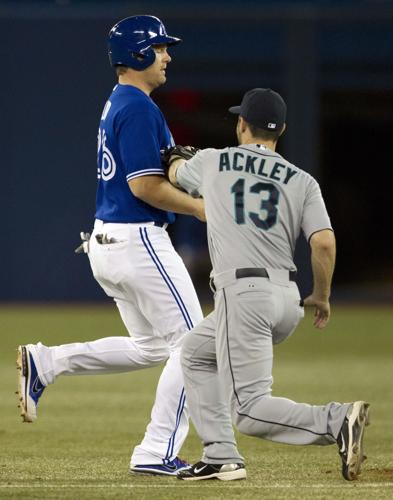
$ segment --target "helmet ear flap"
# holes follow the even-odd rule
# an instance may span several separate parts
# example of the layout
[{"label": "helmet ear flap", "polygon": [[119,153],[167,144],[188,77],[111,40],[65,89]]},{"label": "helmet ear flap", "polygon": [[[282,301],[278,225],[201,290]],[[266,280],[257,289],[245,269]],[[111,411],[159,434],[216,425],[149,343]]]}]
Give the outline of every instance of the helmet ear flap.
[{"label": "helmet ear flap", "polygon": [[156,56],[152,45],[157,44],[176,45],[182,41],[178,38],[168,35],[162,22],[154,16],[142,15],[123,19],[113,26],[109,33],[108,40],[108,53],[111,66],[125,66],[140,71],[145,69],[154,63]]},{"label": "helmet ear flap", "polygon": [[138,70],[143,70],[147,68],[153,64],[156,58],[155,53],[153,48],[149,48],[148,50],[140,51],[142,52],[129,51],[130,59],[134,65],[129,67]]}]

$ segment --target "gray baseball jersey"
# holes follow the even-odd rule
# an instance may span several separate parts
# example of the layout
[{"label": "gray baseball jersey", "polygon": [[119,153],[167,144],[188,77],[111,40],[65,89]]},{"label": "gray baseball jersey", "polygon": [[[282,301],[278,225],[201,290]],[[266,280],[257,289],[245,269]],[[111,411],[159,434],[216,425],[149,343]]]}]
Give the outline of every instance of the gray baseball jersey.
[{"label": "gray baseball jersey", "polygon": [[204,197],[208,226],[208,242],[214,273],[218,273],[229,269],[244,267],[257,267],[292,270],[296,270],[293,259],[296,240],[302,229],[307,241],[314,232],[332,228],[318,184],[312,176],[287,161],[277,153],[261,145],[252,144],[222,149],[206,149],[199,152],[177,170],[177,182],[191,194],[199,193]]},{"label": "gray baseball jersey", "polygon": [[[241,145],[220,150],[207,149],[200,152],[177,170],[177,182],[189,192],[203,194],[207,217],[209,242],[216,293],[214,311],[195,327],[182,344],[182,364],[184,381],[190,413],[199,436],[204,444],[202,462],[215,464],[242,463],[243,459],[237,449],[232,423],[243,433],[287,444],[318,444],[325,445],[335,443],[349,405],[330,402],[319,407],[271,395],[272,383],[273,344],[281,342],[292,334],[304,314],[297,285],[289,279],[288,270],[295,270],[293,256],[296,240],[302,229],[307,239],[315,232],[331,226],[318,184],[310,175],[286,161],[278,154],[260,145]],[[267,268],[268,278],[252,276],[237,279],[234,268]]]}]

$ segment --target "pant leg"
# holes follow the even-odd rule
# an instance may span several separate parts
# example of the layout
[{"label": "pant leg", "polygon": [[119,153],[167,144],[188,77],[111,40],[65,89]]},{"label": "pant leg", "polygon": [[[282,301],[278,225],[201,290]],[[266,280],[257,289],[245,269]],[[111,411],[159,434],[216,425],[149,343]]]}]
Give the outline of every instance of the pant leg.
[{"label": "pant leg", "polygon": [[[134,245],[138,247],[142,264],[129,270],[131,277],[121,284],[123,293],[134,296],[139,309],[153,327],[153,335],[166,339],[169,350],[169,358],[163,370],[157,388],[155,401],[151,415],[151,419],[142,442],[135,448],[131,458],[132,464],[160,463],[164,461],[170,461],[178,455],[189,429],[189,417],[180,364],[180,352],[182,341],[191,328],[202,320],[203,316],[192,282],[181,258],[175,251],[166,231],[161,228],[150,227],[139,230],[133,237]],[[132,318],[122,318],[129,331],[135,331]]]},{"label": "pant leg", "polygon": [[148,425],[142,442],[134,448],[131,458],[131,464],[158,464],[170,461],[179,455],[180,450],[187,436],[189,428],[189,412],[184,387],[180,363],[180,355],[182,342],[191,334],[188,334],[177,339],[173,339],[173,345],[170,341],[170,354],[161,374],[157,387],[155,400],[151,413],[151,419]]},{"label": "pant leg", "polygon": [[[44,385],[53,384],[59,375],[95,375],[127,372],[155,366],[167,360],[170,354],[170,350],[166,339],[153,334],[153,330],[151,325],[132,302],[121,299],[116,300],[122,318],[133,318],[133,327],[134,335],[130,336],[117,336],[102,338],[94,341],[73,343],[49,347],[45,346],[40,343],[35,346],[35,353],[40,365],[39,375]],[[130,324],[125,321],[125,325],[129,328]]]},{"label": "pant leg", "polygon": [[222,383],[217,371],[215,337],[215,316],[214,311],[194,328],[184,341],[181,359],[185,386],[191,418],[204,446],[204,450],[202,460],[207,463],[242,463],[243,459],[237,449],[230,416],[229,399],[229,392]]},{"label": "pant leg", "polygon": [[119,224],[107,224],[100,231],[105,230],[108,238],[115,238],[119,243],[100,245],[95,239],[96,229],[92,235],[89,258],[94,276],[107,294],[115,300],[123,320],[131,337],[110,337],[93,342],[72,344],[42,349],[45,353],[40,361],[47,378],[43,382],[51,383],[60,374],[84,374],[128,371],[154,365],[170,357],[160,377],[151,420],[142,443],[135,449],[132,459],[132,464],[149,463],[161,463],[176,457],[188,431],[188,414],[186,406],[179,357],[181,341],[184,334],[202,319],[202,312],[192,282],[180,257],[175,251],[165,230],[154,226],[141,227]]},{"label": "pant leg", "polygon": [[241,432],[278,442],[290,444],[329,444],[335,442],[349,405],[334,402],[321,406],[315,406],[271,396],[273,349],[273,336],[280,342],[294,331],[303,314],[299,306],[299,295],[296,285],[290,282],[287,286],[277,285],[264,278],[240,279],[234,284],[224,288],[216,294],[217,328],[217,360],[220,372],[232,391],[233,411],[233,419]]}]

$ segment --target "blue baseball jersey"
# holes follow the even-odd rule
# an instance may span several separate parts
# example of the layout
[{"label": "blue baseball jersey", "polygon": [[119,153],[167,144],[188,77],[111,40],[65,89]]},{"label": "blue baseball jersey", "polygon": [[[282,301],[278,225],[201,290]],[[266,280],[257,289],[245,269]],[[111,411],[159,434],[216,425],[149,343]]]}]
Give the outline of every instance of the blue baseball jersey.
[{"label": "blue baseball jersey", "polygon": [[117,84],[105,105],[101,118],[98,134],[98,184],[96,202],[96,218],[106,222],[129,223],[146,222],[151,221],[165,223],[172,223],[176,219],[174,214],[153,207],[134,196],[129,187],[128,181],[144,175],[164,175],[164,170],[162,164],[162,151],[175,144],[162,112],[149,96],[134,86]]}]

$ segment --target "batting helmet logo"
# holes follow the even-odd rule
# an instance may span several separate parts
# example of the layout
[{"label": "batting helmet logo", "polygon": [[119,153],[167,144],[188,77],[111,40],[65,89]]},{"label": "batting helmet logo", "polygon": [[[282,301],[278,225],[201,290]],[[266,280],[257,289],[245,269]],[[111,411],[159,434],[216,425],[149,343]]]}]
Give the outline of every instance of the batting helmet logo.
[{"label": "batting helmet logo", "polygon": [[162,21],[156,17],[144,15],[134,16],[123,19],[113,26],[109,33],[108,40],[108,52],[111,65],[116,66],[122,65],[140,71],[144,70],[154,63],[155,57],[155,53],[152,46],[160,44],[174,45],[180,43],[181,39],[168,35]]}]

